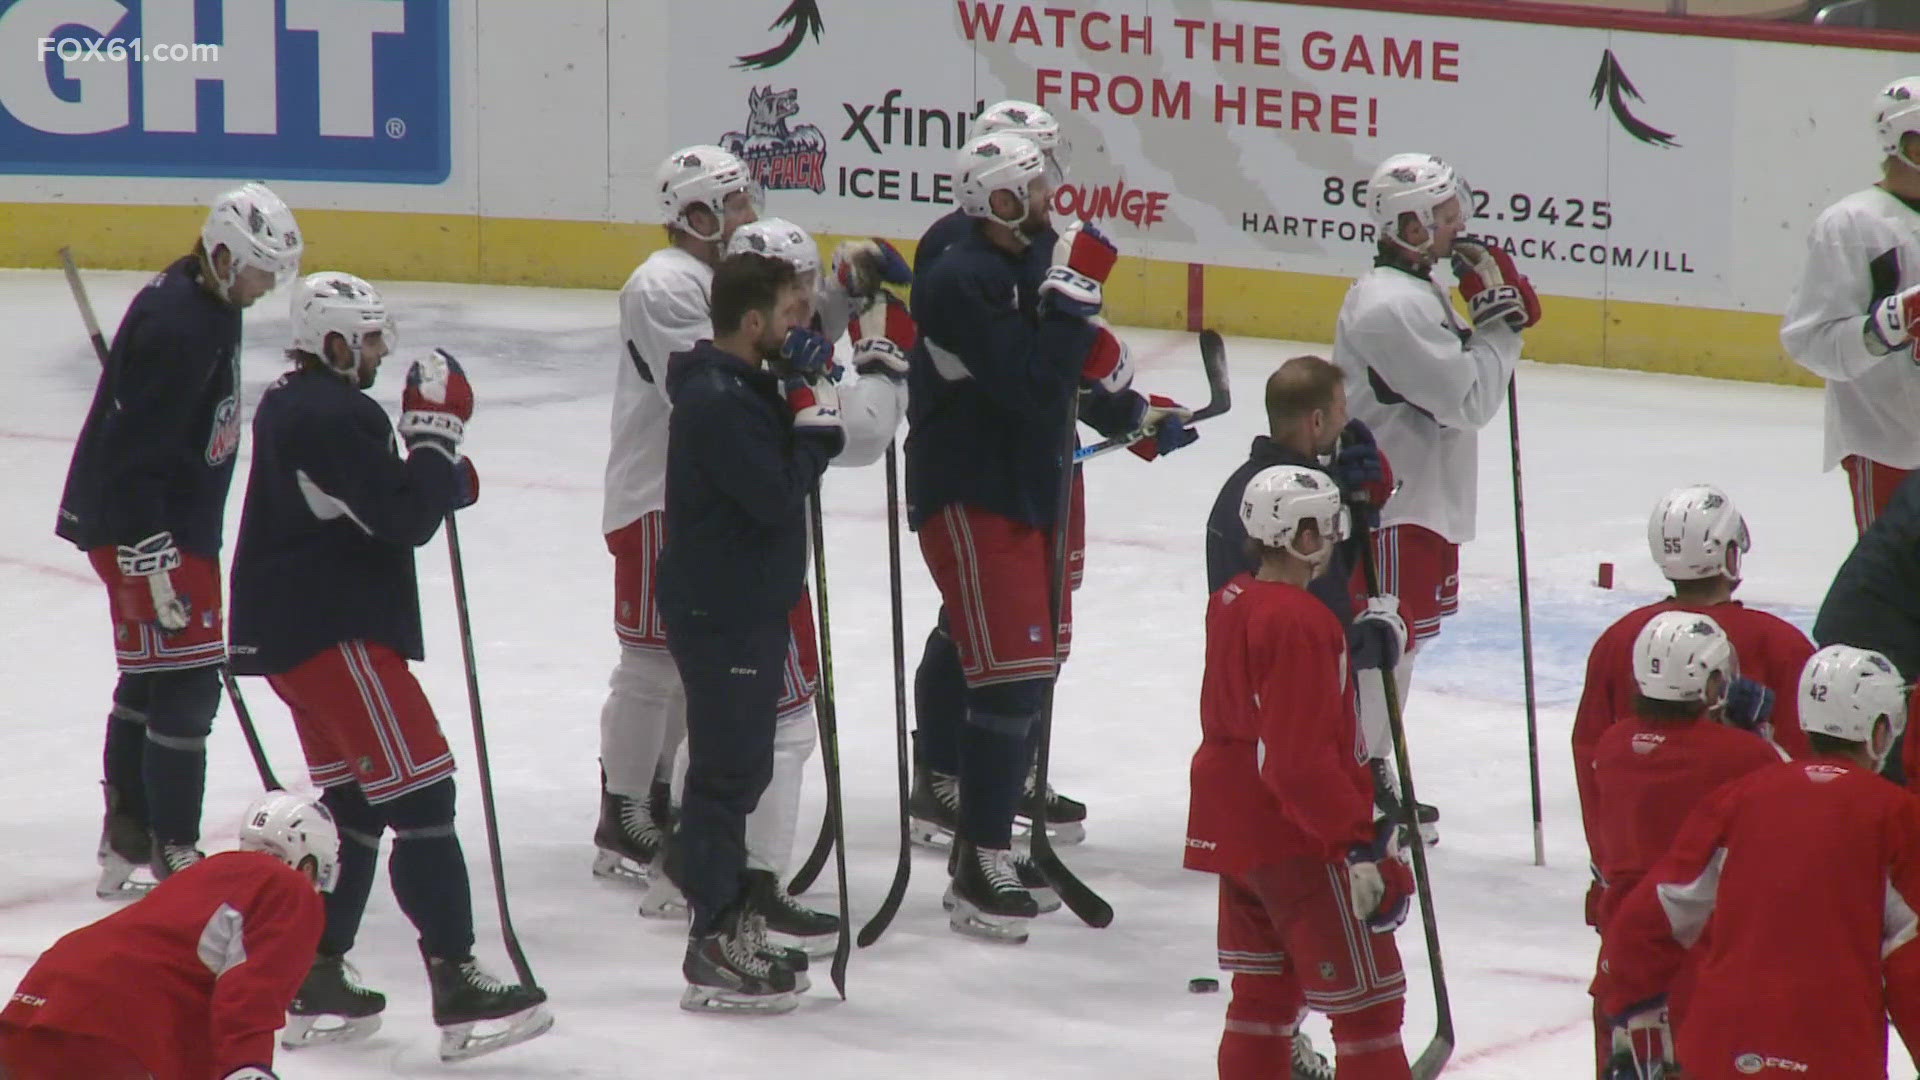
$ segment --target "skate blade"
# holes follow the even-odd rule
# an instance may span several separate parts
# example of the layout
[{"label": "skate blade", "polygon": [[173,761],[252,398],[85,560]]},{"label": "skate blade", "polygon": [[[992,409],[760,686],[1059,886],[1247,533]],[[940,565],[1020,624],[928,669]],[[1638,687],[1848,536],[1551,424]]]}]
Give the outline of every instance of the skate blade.
[{"label": "skate blade", "polygon": [[[458,1023],[442,1027],[439,1057],[444,1062],[464,1061],[510,1047],[542,1035],[552,1028],[555,1018],[542,1006],[538,1005],[496,1020]],[[502,1025],[494,1030],[481,1031],[483,1025]]]},{"label": "skate blade", "polygon": [[638,864],[617,852],[598,848],[592,867],[592,874],[597,879],[615,881],[644,888],[649,884],[650,878],[647,868]]},{"label": "skate blade", "polygon": [[797,992],[765,995],[746,995],[716,987],[689,985],[683,993],[679,1007],[686,1011],[719,1015],[779,1015],[794,1011],[799,1006]]},{"label": "skate blade", "polygon": [[144,896],[156,886],[157,882],[150,878],[138,878],[133,875],[142,867],[114,856],[108,855],[101,858],[101,872],[96,884],[96,897],[103,900],[121,902],[136,900]]},{"label": "skate blade", "polygon": [[688,904],[679,889],[663,879],[651,882],[638,905],[637,912],[641,917],[651,919],[684,919],[688,913]]},{"label": "skate blade", "polygon": [[[1072,846],[1084,842],[1086,834],[1083,822],[1048,822],[1047,835],[1055,846]],[[1016,830],[1015,845],[1024,848],[1030,846],[1031,819],[1017,816],[1015,824]]]},{"label": "skate blade", "polygon": [[768,929],[767,939],[774,944],[798,949],[811,958],[817,959],[832,956],[837,947],[838,933],[837,929],[831,933],[807,936],[784,933]]},{"label": "skate blade", "polygon": [[[1039,914],[1050,914],[1061,909],[1064,905],[1057,892],[1050,887],[1031,887],[1027,891],[1035,901]],[[942,898],[943,909],[950,913],[954,910],[955,902],[950,892]]]},{"label": "skate blade", "polygon": [[298,1015],[288,1014],[286,1025],[280,1035],[280,1045],[285,1050],[294,1051],[317,1046],[356,1042],[370,1037],[381,1029],[382,1019],[378,1013],[363,1017],[351,1018],[326,1014]]},{"label": "skate blade", "polygon": [[996,943],[1016,945],[1025,944],[1029,937],[1026,919],[985,914],[976,906],[953,895],[950,888],[942,902],[949,912],[949,926],[956,933]]},{"label": "skate blade", "polygon": [[909,826],[909,840],[915,846],[945,852],[951,848],[953,837],[952,831],[936,824],[920,819],[911,819]]}]

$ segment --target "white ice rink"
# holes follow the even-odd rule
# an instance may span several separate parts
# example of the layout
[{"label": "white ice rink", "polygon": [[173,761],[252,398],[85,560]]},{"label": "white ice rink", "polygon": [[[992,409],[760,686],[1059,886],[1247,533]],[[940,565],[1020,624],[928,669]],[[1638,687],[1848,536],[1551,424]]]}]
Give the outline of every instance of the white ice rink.
[{"label": "white ice rink", "polygon": [[[413,935],[381,878],[353,959],[390,1001],[385,1029],[369,1043],[280,1056],[286,1080],[380,1076],[565,1077],[1209,1077],[1226,995],[1191,996],[1188,978],[1214,974],[1214,879],[1180,869],[1202,647],[1204,517],[1217,490],[1263,425],[1260,383],[1282,358],[1326,347],[1230,338],[1237,407],[1192,447],[1151,466],[1119,453],[1088,467],[1089,575],[1076,601],[1077,649],[1060,688],[1054,755],[1057,786],[1091,805],[1088,839],[1065,858],[1118,912],[1109,929],[1089,930],[1065,911],[1039,920],[1025,948],[997,947],[953,935],[939,906],[944,860],[917,852],[906,906],[880,944],[853,954],[846,1003],[835,999],[821,964],[801,1011],[773,1020],[699,1017],[679,1011],[681,927],[638,919],[631,891],[590,878],[599,710],[617,647],[609,625],[611,562],[600,537],[600,492],[617,337],[612,293],[405,283],[387,289],[403,338],[373,394],[392,410],[405,360],[423,347],[446,346],[466,363],[479,401],[467,445],[482,474],[482,501],[462,515],[462,535],[514,921],[558,1020],[546,1038],[460,1067],[441,1066]],[[1587,647],[1611,618],[1665,591],[1644,548],[1645,516],[1661,492],[1688,481],[1723,484],[1747,516],[1755,540],[1741,597],[1806,627],[1853,534],[1842,476],[1820,473],[1821,407],[1817,391],[1528,364],[1519,371],[1548,866],[1533,867],[1506,416],[1482,435],[1480,537],[1463,549],[1461,611],[1423,659],[1407,713],[1420,794],[1443,809],[1443,842],[1433,853],[1436,903],[1459,1038],[1450,1078],[1578,1078],[1590,1059],[1588,983],[1597,939],[1580,920],[1588,873],[1566,743]],[[82,556],[51,533],[69,453],[96,381],[96,366],[58,273],[0,271],[0,595],[0,991],[58,936],[110,910],[92,897],[102,727],[114,675],[103,593]],[[831,470],[825,498],[854,918],[862,921],[883,896],[895,862],[894,746],[882,471]],[[461,760],[462,833],[473,870],[481,958],[502,974],[444,539],[418,554],[429,657],[417,670]],[[209,847],[230,847],[235,815],[258,787],[234,721],[224,707],[212,741],[206,824]],[[1131,333],[1143,385],[1192,401],[1205,395],[1190,334]],[[285,295],[276,293],[246,321],[246,404],[284,369]],[[242,681],[280,775],[303,778],[287,713],[261,680]],[[1408,1056],[1432,1034],[1431,999],[1417,917],[1398,936],[1409,967]],[[905,562],[909,665],[915,661],[937,602],[909,533]],[[86,275],[109,333],[144,274]],[[796,861],[818,829],[822,784],[811,768]],[[229,506],[229,539],[242,506],[249,435]],[[1601,560],[1619,567],[1613,592],[1592,584]],[[831,871],[808,899],[829,907]],[[1913,1075],[1896,1046],[1893,1075]]]}]

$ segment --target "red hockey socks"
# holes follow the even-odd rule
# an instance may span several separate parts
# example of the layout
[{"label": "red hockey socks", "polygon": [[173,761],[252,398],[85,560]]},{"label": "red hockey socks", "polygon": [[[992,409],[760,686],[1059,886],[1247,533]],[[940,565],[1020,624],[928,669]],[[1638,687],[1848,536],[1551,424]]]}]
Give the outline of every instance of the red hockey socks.
[{"label": "red hockey socks", "polygon": [[1299,986],[1292,976],[1238,973],[1233,976],[1232,992],[1217,1058],[1219,1080],[1290,1080],[1293,1038],[1306,1011]]},{"label": "red hockey socks", "polygon": [[1337,1080],[1411,1080],[1411,1073],[1403,1045],[1401,1031],[1404,1008],[1403,1000],[1397,998],[1368,1006],[1355,1012],[1331,1016]]}]

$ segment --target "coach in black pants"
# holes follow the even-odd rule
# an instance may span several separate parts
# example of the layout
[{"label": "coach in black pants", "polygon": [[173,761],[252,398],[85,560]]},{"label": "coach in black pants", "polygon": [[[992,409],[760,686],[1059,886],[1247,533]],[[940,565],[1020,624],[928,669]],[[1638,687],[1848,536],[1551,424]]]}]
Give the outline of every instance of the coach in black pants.
[{"label": "coach in black pants", "polygon": [[789,262],[746,252],[721,261],[710,286],[713,338],[669,359],[666,383],[672,402],[659,604],[686,695],[689,767],[669,870],[689,900],[694,918],[684,971],[690,985],[682,1006],[759,1007],[769,998],[792,996],[792,975],[743,945],[741,929],[753,913],[741,883],[746,863],[745,818],[755,807],[771,776],[776,707],[789,640],[788,614],[803,589],[807,551],[806,504],[829,460],[845,444],[832,382],[823,373],[832,347],[804,328],[810,301]]}]

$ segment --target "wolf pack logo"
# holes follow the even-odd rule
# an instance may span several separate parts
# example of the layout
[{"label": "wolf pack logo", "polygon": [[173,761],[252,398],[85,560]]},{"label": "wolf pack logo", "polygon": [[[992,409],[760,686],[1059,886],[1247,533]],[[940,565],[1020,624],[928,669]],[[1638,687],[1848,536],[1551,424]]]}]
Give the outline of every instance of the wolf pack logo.
[{"label": "wolf pack logo", "polygon": [[809,189],[817,193],[824,192],[827,141],[818,126],[805,123],[789,125],[789,119],[798,113],[797,88],[777,90],[770,85],[749,90],[746,131],[729,131],[721,136],[718,143],[746,163],[757,181],[767,189]]},{"label": "wolf pack logo", "polygon": [[205,458],[208,465],[216,467],[231,459],[237,451],[241,436],[238,399],[235,394],[224,399],[216,406],[211,433],[206,450]]}]

